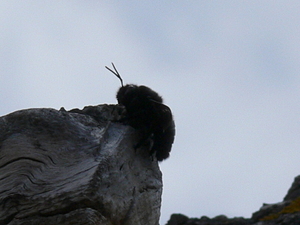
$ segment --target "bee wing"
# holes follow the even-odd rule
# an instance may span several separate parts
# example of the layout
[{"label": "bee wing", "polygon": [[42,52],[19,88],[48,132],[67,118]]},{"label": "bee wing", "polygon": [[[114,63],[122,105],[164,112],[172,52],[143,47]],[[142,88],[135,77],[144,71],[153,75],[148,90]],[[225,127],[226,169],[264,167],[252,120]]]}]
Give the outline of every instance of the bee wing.
[{"label": "bee wing", "polygon": [[152,99],[149,100],[153,103],[154,103],[154,107],[155,107],[161,111],[161,113],[168,113],[172,115],[171,113],[171,109],[167,106],[160,102],[156,101]]},{"label": "bee wing", "polygon": [[171,109],[167,106],[160,102],[158,102],[152,99],[149,100],[153,103],[153,107],[155,110],[156,116],[158,117],[158,121],[160,122],[163,127],[164,130],[171,126],[173,119]]}]

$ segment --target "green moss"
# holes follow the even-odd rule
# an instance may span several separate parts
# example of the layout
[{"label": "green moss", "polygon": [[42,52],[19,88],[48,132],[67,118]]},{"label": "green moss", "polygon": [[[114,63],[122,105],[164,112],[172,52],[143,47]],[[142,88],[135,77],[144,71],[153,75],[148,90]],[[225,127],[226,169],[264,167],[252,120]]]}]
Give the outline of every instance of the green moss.
[{"label": "green moss", "polygon": [[300,197],[299,197],[293,201],[288,205],[282,209],[282,210],[277,213],[274,213],[264,217],[261,219],[259,220],[261,221],[265,221],[277,219],[280,215],[285,214],[289,214],[297,212],[300,212]]}]

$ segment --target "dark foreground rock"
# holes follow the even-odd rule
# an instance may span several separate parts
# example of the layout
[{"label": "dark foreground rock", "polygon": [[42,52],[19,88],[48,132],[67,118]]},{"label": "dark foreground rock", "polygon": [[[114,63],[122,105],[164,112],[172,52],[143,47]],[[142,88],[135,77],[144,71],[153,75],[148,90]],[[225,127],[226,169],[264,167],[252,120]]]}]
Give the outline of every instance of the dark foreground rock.
[{"label": "dark foreground rock", "polygon": [[195,218],[189,218],[181,214],[173,214],[167,224],[168,225],[224,225],[222,224],[231,225],[246,225],[251,224],[251,220],[250,219],[238,218],[234,218],[230,219],[223,215],[218,216],[214,218],[211,218],[204,216],[199,219]]},{"label": "dark foreground rock", "polygon": [[294,181],[286,196],[284,197],[283,201],[275,204],[264,204],[257,212],[253,213],[252,218],[228,218],[222,215],[214,218],[209,218],[204,216],[200,218],[188,218],[187,216],[180,214],[173,214],[170,219],[166,225],[300,225],[300,176],[297,176]]},{"label": "dark foreground rock", "polygon": [[159,221],[162,189],[162,177],[156,160],[150,157],[147,151],[147,146],[134,150],[133,145],[137,142],[139,135],[133,128],[114,121],[118,120],[123,109],[114,105],[102,105],[93,107],[87,107],[82,110],[76,109],[70,111],[49,109],[31,109],[18,111],[0,118],[0,225],[47,225],[66,224],[129,225],[157,225]]}]

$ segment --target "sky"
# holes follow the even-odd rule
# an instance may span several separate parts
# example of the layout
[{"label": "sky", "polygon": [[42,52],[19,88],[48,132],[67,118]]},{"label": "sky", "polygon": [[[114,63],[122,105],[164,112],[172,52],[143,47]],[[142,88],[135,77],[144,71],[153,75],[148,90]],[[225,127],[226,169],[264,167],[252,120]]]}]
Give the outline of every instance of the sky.
[{"label": "sky", "polygon": [[69,109],[108,103],[116,104],[115,94],[121,83],[104,67],[114,62],[125,83],[130,83],[148,86],[163,96],[165,103],[172,109],[176,125],[176,136],[170,158],[160,164],[164,181],[160,224],[165,224],[172,213],[181,213],[191,217],[226,215],[230,217],[240,216],[249,217],[265,203],[281,202],[296,175],[300,174],[299,157],[300,133],[300,2],[296,0],[243,0],[153,1],[40,0],[21,1],[13,0],[1,0],[0,7],[0,116],[22,109],[39,108]]}]

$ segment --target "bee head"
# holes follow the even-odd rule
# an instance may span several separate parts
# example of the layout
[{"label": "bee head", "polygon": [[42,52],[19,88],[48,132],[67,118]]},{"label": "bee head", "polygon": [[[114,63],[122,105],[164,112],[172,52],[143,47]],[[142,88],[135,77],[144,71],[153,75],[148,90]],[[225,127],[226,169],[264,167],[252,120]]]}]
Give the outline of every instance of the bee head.
[{"label": "bee head", "polygon": [[115,75],[121,82],[121,86],[118,91],[116,96],[119,104],[125,106],[128,110],[128,108],[143,107],[146,105],[152,104],[153,102],[162,103],[163,101],[161,97],[156,92],[149,88],[143,85],[139,86],[131,84],[123,85],[123,81],[121,77],[114,64],[112,62],[113,69],[115,70],[113,70],[106,66],[106,70],[107,69]]},{"label": "bee head", "polygon": [[121,77],[114,64],[112,63],[114,70],[110,69],[109,67],[105,66],[107,70],[108,69],[111,72],[120,80],[121,84],[121,86],[118,91],[116,96],[118,101],[118,104],[126,106],[130,104],[130,100],[132,96],[133,96],[136,91],[137,87],[136,85],[123,85],[123,81]]},{"label": "bee head", "polygon": [[118,102],[118,104],[123,105],[126,107],[127,106],[131,104],[131,102],[139,96],[139,86],[131,84],[127,84],[127,85],[120,87],[120,89],[118,90],[116,98],[117,98]]}]

